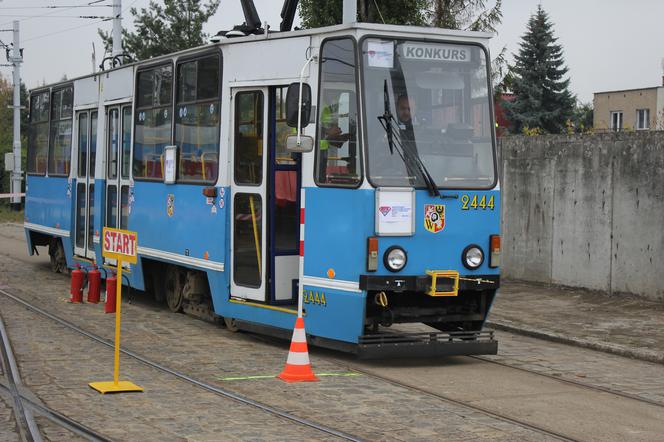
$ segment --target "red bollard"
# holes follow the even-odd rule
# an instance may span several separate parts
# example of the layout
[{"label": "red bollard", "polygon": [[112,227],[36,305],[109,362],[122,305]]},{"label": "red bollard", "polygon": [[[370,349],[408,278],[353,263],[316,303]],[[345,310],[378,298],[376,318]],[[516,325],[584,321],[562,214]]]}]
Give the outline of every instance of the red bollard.
[{"label": "red bollard", "polygon": [[116,295],[117,279],[115,275],[112,274],[106,278],[106,300],[104,309],[105,313],[116,313]]},{"label": "red bollard", "polygon": [[80,269],[80,265],[76,263],[76,269],[71,272],[71,288],[70,292],[71,296],[69,302],[74,303],[82,303],[83,292],[84,272]]},{"label": "red bollard", "polygon": [[101,274],[96,265],[93,265],[93,269],[88,272],[88,288],[87,303],[99,303],[100,299]]}]

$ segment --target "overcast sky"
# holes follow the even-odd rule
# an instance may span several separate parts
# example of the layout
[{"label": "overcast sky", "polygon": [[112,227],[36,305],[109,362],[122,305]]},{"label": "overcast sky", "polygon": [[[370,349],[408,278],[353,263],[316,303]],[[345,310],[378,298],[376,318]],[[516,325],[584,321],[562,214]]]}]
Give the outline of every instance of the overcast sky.
[{"label": "overcast sky", "polygon": [[[495,54],[505,46],[510,55],[517,51],[529,17],[541,3],[555,25],[554,30],[564,48],[573,93],[583,102],[591,101],[593,92],[611,90],[658,86],[662,84],[664,49],[664,27],[661,22],[664,15],[664,0],[503,0],[503,22],[491,44],[491,50]],[[64,6],[85,5],[94,0],[0,0],[0,30],[11,29],[13,19],[21,20],[21,45],[24,49],[25,61],[22,67],[22,77],[30,89],[45,81],[49,83],[60,80],[65,74],[70,78],[92,72],[92,42],[96,46],[97,64],[103,58],[103,46],[97,34],[97,28],[111,29],[111,21],[100,22],[96,19],[82,19],[77,16],[110,16],[111,8],[98,5],[111,4],[110,0],[102,2],[91,8],[45,8],[49,6]],[[244,21],[239,0],[222,0],[218,11],[204,29],[211,34]],[[260,17],[278,29],[282,0],[254,0]],[[133,24],[129,6],[143,7],[148,5],[149,0],[123,0],[124,26],[131,28]],[[12,32],[0,32],[0,40],[10,44]],[[11,68],[1,67],[0,73],[6,77],[11,77]],[[4,63],[4,55],[0,53],[0,60]]]}]

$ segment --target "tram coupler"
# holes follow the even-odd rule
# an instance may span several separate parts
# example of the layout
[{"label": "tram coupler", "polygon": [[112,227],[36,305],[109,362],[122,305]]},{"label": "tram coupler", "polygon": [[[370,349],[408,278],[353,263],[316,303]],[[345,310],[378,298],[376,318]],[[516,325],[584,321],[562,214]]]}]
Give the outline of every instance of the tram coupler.
[{"label": "tram coupler", "polygon": [[96,304],[100,302],[100,298],[101,273],[98,269],[96,265],[93,265],[93,269],[88,272],[88,289],[87,302]]},{"label": "tram coupler", "polygon": [[104,313],[116,313],[116,297],[117,279],[115,274],[110,274],[106,279],[106,300],[104,308]]},{"label": "tram coupler", "polygon": [[74,303],[81,303],[83,299],[83,293],[84,273],[81,269],[80,265],[76,263],[76,267],[71,273],[71,286],[70,291],[71,297],[69,302]]}]

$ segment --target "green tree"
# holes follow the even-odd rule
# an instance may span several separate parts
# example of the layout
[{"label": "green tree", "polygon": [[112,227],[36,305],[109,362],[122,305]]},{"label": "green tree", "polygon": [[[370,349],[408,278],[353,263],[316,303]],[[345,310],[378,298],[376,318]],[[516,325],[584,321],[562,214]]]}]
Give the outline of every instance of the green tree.
[{"label": "green tree", "polygon": [[593,103],[582,103],[580,102],[575,105],[572,121],[575,127],[578,132],[586,132],[593,129],[594,122],[593,121],[594,114]]},{"label": "green tree", "polygon": [[[150,0],[149,6],[139,10],[131,7],[130,11],[134,18],[135,32],[122,31],[124,52],[130,55],[137,60],[142,60],[205,44],[208,36],[202,29],[204,25],[211,16],[215,14],[219,6],[220,0],[164,0],[164,5],[162,6],[154,0]],[[112,35],[99,29],[99,34],[104,42],[106,50],[110,52],[112,45]]]},{"label": "green tree", "polygon": [[[358,20],[363,22],[427,26],[427,8],[430,0],[382,0],[378,2],[371,0],[358,0]],[[342,22],[343,0],[299,0],[299,14],[303,28],[314,28],[339,24]]]},{"label": "green tree", "polygon": [[515,57],[515,65],[512,70],[512,90],[515,95],[515,100],[505,104],[506,115],[512,124],[513,133],[520,133],[525,128],[539,128],[551,133],[559,133],[566,130],[568,120],[572,119],[576,100],[569,89],[570,79],[564,78],[569,70],[564,64],[562,46],[556,43],[557,39],[554,35],[553,26],[547,14],[540,5],[536,13],[531,16],[521,43],[519,52]]},{"label": "green tree", "polygon": [[487,0],[431,0],[429,3],[429,11],[428,15],[432,26],[449,29],[459,29],[475,31],[481,31],[496,32],[496,28],[502,22],[502,11],[501,13],[502,0],[497,0],[494,6],[487,8]]}]

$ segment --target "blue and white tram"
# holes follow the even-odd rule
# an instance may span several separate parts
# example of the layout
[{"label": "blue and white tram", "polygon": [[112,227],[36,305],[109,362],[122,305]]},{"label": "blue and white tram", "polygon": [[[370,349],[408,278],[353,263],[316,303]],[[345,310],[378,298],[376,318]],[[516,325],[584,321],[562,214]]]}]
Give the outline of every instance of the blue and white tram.
[{"label": "blue and white tram", "polygon": [[[356,23],[319,29],[224,38],[213,44],[104,71],[31,91],[25,229],[31,255],[36,246],[48,246],[54,270],[63,271],[76,265],[109,265],[101,255],[100,232],[105,225],[139,232],[138,263],[130,267],[125,283],[165,299],[172,310],[210,318],[223,317],[228,327],[289,336],[296,316],[298,285],[303,283],[305,315],[310,342],[372,356],[378,355],[495,353],[498,345],[490,333],[481,331],[499,286],[500,226],[500,196],[496,162],[487,34],[412,27]],[[300,189],[306,194],[304,276],[299,279]],[[403,323],[425,323],[441,332],[416,333]],[[295,143],[298,112],[303,121],[300,143]],[[298,105],[301,78],[303,105]]]}]

